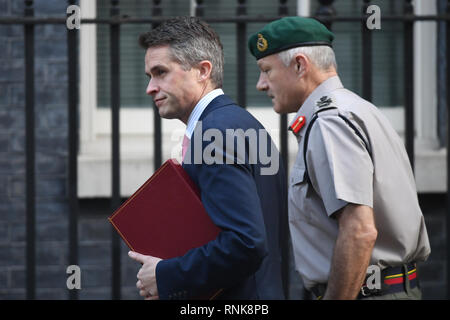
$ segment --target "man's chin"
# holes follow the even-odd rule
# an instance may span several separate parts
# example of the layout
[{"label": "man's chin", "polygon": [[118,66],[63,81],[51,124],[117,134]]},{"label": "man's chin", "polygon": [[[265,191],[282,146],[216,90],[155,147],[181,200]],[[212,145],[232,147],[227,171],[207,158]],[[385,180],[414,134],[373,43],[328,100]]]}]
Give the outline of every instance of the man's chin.
[{"label": "man's chin", "polygon": [[273,105],[272,107],[275,112],[281,115],[281,114],[285,114],[288,113],[284,110],[283,109],[283,108],[278,105]]},{"label": "man's chin", "polygon": [[163,107],[159,107],[158,110],[160,117],[166,119],[172,119],[176,118],[175,115],[165,108]]},{"label": "man's chin", "polygon": [[278,104],[273,104],[272,107],[273,109],[276,113],[281,115],[286,114],[294,113],[298,112],[299,108],[295,108],[294,106],[281,106]]}]

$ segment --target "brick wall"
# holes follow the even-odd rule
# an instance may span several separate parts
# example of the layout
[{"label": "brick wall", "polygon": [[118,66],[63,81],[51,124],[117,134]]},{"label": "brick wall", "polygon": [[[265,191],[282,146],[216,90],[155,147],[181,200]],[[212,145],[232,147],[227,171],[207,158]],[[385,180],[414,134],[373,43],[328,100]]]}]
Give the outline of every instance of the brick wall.
[{"label": "brick wall", "polygon": [[[0,51],[0,176],[0,228],[1,232],[0,241],[0,298],[21,298],[25,297],[24,267],[25,263],[25,229],[24,225],[25,207],[23,196],[19,194],[24,187],[24,108],[23,85],[24,79],[23,54],[17,48],[19,41],[23,39],[23,29],[19,26],[2,26],[0,28],[0,42],[2,43]],[[0,0],[0,15],[7,16],[12,13],[12,1]]]},{"label": "brick wall", "polygon": [[[68,256],[67,149],[67,65],[66,28],[61,25],[36,25],[35,61],[36,155],[36,275],[37,299],[68,299],[68,293],[66,287]],[[24,61],[23,26],[13,25],[0,25],[0,260],[0,299],[22,299],[26,298],[25,237],[25,134]],[[111,295],[111,228],[105,217],[112,211],[105,203],[89,208],[84,208],[79,220],[79,264],[82,269],[80,299],[109,299]],[[419,198],[424,211],[433,252],[428,262],[420,264],[420,276],[425,299],[445,299],[446,248],[445,243],[445,197],[441,195],[423,195]],[[122,299],[139,299],[135,284],[139,266],[126,256],[127,249],[122,245]],[[64,15],[67,1],[55,0],[35,0],[36,16]],[[19,16],[23,14],[23,0],[0,0],[0,16]],[[296,299],[304,297],[300,280],[295,273],[290,272],[290,297]]]},{"label": "brick wall", "polygon": [[[100,200],[85,200],[80,202],[80,210],[82,213],[79,220],[79,265],[82,271],[81,282],[82,288],[79,293],[79,299],[111,299],[111,256],[112,252],[111,247],[111,237],[112,229],[106,218],[111,215],[110,202],[107,198]],[[136,276],[139,269],[140,265],[129,258],[127,254],[129,249],[121,242],[121,267],[122,299],[139,299],[140,297],[135,286],[137,280]]]},{"label": "brick wall", "polygon": [[[66,193],[67,173],[67,70],[66,29],[61,25],[40,25],[35,27],[35,72],[36,182],[36,296],[40,299],[63,299],[67,297],[67,289],[65,289],[68,239],[68,209]],[[15,25],[0,25],[0,32],[0,137],[0,275],[0,299],[25,298],[26,277],[25,266],[25,250],[26,246],[25,209],[26,182],[25,171],[25,111],[24,82],[25,74],[24,59],[23,26]],[[35,1],[35,15],[40,16],[62,15],[65,11],[65,1],[44,1]],[[25,1],[0,0],[0,15],[7,16],[23,15]]]}]

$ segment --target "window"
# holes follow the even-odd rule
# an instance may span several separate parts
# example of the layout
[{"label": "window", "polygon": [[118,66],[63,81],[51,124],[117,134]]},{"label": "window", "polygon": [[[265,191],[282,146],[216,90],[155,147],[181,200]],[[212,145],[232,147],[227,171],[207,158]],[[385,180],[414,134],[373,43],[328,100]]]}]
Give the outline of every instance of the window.
[{"label": "window", "polygon": [[[382,107],[398,107],[403,105],[403,26],[401,21],[383,21],[381,30],[372,31],[373,43],[372,62],[373,73],[372,78],[373,104]],[[338,71],[344,86],[360,95],[362,94],[362,65],[363,59],[361,47],[361,29],[356,22],[337,22],[332,25],[332,30],[336,37],[333,42],[338,66]],[[334,6],[338,16],[361,16],[363,0],[348,0],[346,1],[335,1]],[[380,6],[381,15],[401,15],[404,3],[400,1],[384,1],[376,0],[369,3]],[[316,12],[319,3],[314,0],[312,7],[312,13]]]},{"label": "window", "polygon": [[[120,46],[121,50],[120,63],[121,85],[121,107],[128,108],[141,108],[150,106],[151,99],[143,93],[146,87],[148,80],[143,71],[143,49],[138,46],[137,41],[139,34],[149,29],[149,25],[139,24],[126,24],[121,26],[120,37]],[[224,72],[224,90],[232,99],[237,99],[237,86],[236,25],[231,23],[210,23],[219,35],[223,44],[225,65]],[[109,84],[110,74],[109,25],[102,24],[97,26],[97,104],[99,108],[110,108],[110,88]],[[247,106],[272,106],[265,93],[258,92],[255,88],[259,71],[252,56],[247,53]],[[135,17],[148,17],[151,13],[153,1],[147,0],[120,1],[120,14]],[[213,16],[220,12],[222,16],[231,17],[236,14],[237,1],[205,1],[204,6],[204,17]],[[277,12],[279,4],[277,1],[269,1],[262,3],[258,0],[247,0],[247,14],[254,16],[261,15],[270,16]],[[191,11],[190,1],[161,1],[164,16],[188,15]],[[108,18],[110,14],[110,0],[97,0],[96,10],[98,18]],[[247,37],[262,27],[265,23],[251,23],[247,29]],[[291,0],[288,5],[289,12],[296,14],[296,3]]]},{"label": "window", "polygon": [[[144,73],[144,57],[145,51],[138,44],[138,38],[140,34],[152,28],[147,24],[122,24],[120,31],[120,47],[121,107],[128,108],[142,108],[151,106],[151,98],[145,94],[145,90],[148,83],[148,79]],[[109,25],[101,24],[97,26],[97,95],[98,99],[97,104],[99,108],[105,108],[110,106],[110,58]],[[143,18],[151,16],[153,1],[149,0],[130,0],[126,1],[120,1],[120,14],[132,17]],[[185,15],[190,13],[190,5],[189,1],[167,1],[162,1],[163,7],[163,15],[168,16]],[[102,18],[110,18],[110,0],[97,0],[97,17]]]},{"label": "window", "polygon": [[[108,197],[111,192],[110,183],[111,179],[110,148],[111,116],[109,108],[109,25],[83,24],[80,33],[80,120],[79,197]],[[139,33],[149,29],[148,25],[121,25],[120,41],[121,51],[121,192],[123,197],[132,194],[153,172],[153,112],[151,98],[145,95],[147,80],[144,74],[144,51],[136,44]],[[419,190],[445,190],[445,177],[441,175],[434,176],[428,173],[440,170],[429,170],[429,166],[445,169],[445,155],[436,150],[438,145],[437,134],[436,68],[431,67],[436,65],[436,22],[420,22],[415,24],[415,63],[415,82],[416,146],[416,174]],[[373,30],[373,100],[391,122],[401,135],[404,127],[403,112],[403,46],[402,23],[382,21],[381,30]],[[361,93],[361,29],[354,23],[339,22],[333,25],[333,31],[336,35],[335,47],[340,77],[348,89]],[[247,108],[268,129],[277,145],[279,137],[279,119],[270,106],[270,102],[264,93],[258,92],[255,88],[258,76],[258,70],[253,57],[247,52]],[[236,26],[229,23],[211,23],[221,38],[224,48],[225,65],[224,76],[224,91],[236,100],[237,59],[236,54]],[[185,127],[180,121],[162,119],[163,141],[163,159],[174,157],[180,159],[181,143]],[[110,0],[79,0],[83,18],[109,17]],[[128,0],[120,2],[120,13],[140,17],[151,16],[152,0]],[[237,1],[204,1],[204,17],[216,15],[232,16],[236,14]],[[278,11],[278,1],[246,0],[249,16],[274,16]],[[161,2],[164,16],[186,15],[193,12],[193,1],[165,0]],[[333,1],[338,15],[358,15],[361,9],[362,0]],[[287,2],[290,15],[309,11],[314,15],[319,1],[291,0]],[[370,3],[380,5],[382,15],[402,14],[402,2],[374,0]],[[416,15],[437,13],[435,1],[415,0]],[[290,164],[294,161],[297,149],[294,137],[288,134]],[[250,23],[246,26],[248,35],[262,27],[265,23]]]}]

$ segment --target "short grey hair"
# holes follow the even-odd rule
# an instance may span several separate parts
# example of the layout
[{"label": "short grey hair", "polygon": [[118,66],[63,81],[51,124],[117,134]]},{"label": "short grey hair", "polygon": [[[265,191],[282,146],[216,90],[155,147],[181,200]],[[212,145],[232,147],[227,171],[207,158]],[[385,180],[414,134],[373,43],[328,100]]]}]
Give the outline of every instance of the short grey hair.
[{"label": "short grey hair", "polygon": [[177,17],[165,21],[160,25],[154,29],[146,33],[140,35],[139,40],[140,45],[146,49],[160,46],[169,45],[173,59],[181,65],[184,70],[189,70],[200,62],[206,60],[210,61],[212,65],[211,76],[211,81],[215,84],[216,88],[221,88],[223,81],[223,66],[224,62],[223,47],[217,34],[207,23],[195,17]]},{"label": "short grey hair", "polygon": [[323,71],[326,71],[333,67],[337,70],[337,65],[334,52],[332,48],[328,46],[322,45],[324,46],[309,46],[297,47],[277,53],[282,62],[288,67],[291,61],[296,54],[301,53],[307,56],[316,67]]}]

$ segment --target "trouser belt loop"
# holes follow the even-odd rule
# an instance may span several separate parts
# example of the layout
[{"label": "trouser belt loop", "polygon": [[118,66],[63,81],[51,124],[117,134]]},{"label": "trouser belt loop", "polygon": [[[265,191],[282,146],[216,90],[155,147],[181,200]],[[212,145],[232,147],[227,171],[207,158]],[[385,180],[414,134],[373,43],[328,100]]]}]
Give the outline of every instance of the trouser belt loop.
[{"label": "trouser belt loop", "polygon": [[402,266],[403,272],[404,282],[405,290],[409,297],[411,294],[411,289],[409,276],[407,264],[403,264]]}]

